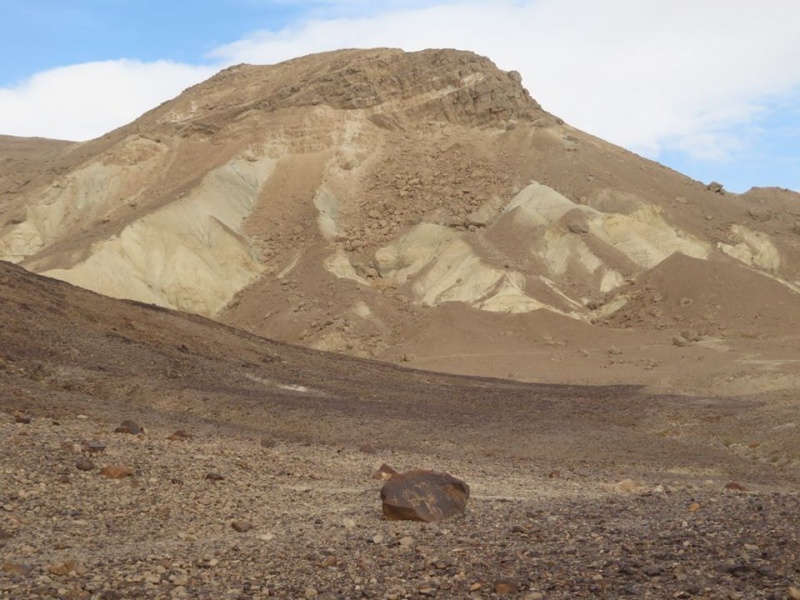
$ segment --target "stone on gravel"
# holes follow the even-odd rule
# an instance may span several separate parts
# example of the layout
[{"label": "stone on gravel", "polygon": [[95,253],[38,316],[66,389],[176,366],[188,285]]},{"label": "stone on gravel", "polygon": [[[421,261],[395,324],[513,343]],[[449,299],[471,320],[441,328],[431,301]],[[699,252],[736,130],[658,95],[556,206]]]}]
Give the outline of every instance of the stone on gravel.
[{"label": "stone on gravel", "polygon": [[172,433],[167,439],[173,441],[183,441],[188,439],[192,436],[188,432],[179,429]]},{"label": "stone on gravel", "polygon": [[499,595],[506,595],[513,594],[519,592],[519,585],[513,581],[503,580],[499,580],[494,584],[495,593]]},{"label": "stone on gravel", "polygon": [[0,567],[0,572],[4,573],[10,576],[19,576],[24,575],[26,571],[24,566],[16,563],[4,562]]},{"label": "stone on gravel", "polygon": [[101,468],[101,474],[106,477],[112,479],[119,479],[132,476],[134,472],[132,468],[126,466],[118,465],[112,465]]},{"label": "stone on gravel", "polygon": [[106,449],[106,445],[96,440],[87,440],[82,443],[82,450],[91,453],[98,453],[103,451]]},{"label": "stone on gravel", "polygon": [[78,470],[85,471],[93,471],[96,467],[94,463],[90,458],[82,457],[77,461],[75,466]]},{"label": "stone on gravel", "polygon": [[16,423],[25,424],[30,424],[33,418],[29,415],[18,411],[14,412],[14,418]]},{"label": "stone on gravel", "polygon": [[253,528],[253,524],[245,520],[236,520],[231,523],[232,528],[236,531],[241,533],[246,532]]},{"label": "stone on gravel", "polygon": [[392,520],[409,520],[429,522],[437,522],[457,515],[464,514],[470,493],[469,485],[447,473],[425,470],[414,470],[393,475],[384,485],[380,493],[383,505],[383,513],[386,518]]},{"label": "stone on gravel", "polygon": [[117,433],[123,433],[136,435],[142,433],[142,428],[135,422],[131,420],[124,420],[114,431]]},{"label": "stone on gravel", "polygon": [[225,479],[225,478],[222,474],[215,472],[210,472],[206,474],[205,479],[213,481],[221,481]]}]

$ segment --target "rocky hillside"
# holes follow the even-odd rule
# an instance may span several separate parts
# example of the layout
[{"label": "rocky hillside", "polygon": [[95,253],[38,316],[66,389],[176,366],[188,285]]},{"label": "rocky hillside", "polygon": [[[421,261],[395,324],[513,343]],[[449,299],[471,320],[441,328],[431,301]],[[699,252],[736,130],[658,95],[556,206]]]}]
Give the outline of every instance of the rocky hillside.
[{"label": "rocky hillside", "polygon": [[[754,335],[788,336],[800,292],[800,197],[785,190],[759,189],[738,196],[690,179],[573,128],[543,110],[526,91],[517,73],[499,71],[489,60],[467,52],[436,50],[413,53],[383,49],[342,51],[300,58],[273,66],[234,66],[99,140],[50,148],[29,176],[30,164],[12,160],[0,174],[0,259],[109,295],[206,315],[247,330],[314,347],[450,370],[475,369],[488,374],[530,376],[534,374],[487,355],[518,355],[518,348],[542,349],[567,318],[583,333],[572,351],[597,351],[619,343],[619,327],[647,331],[651,345],[669,344],[681,331],[725,343],[743,337],[736,305],[744,303],[763,316]],[[705,282],[710,274],[723,279],[731,293],[706,310],[684,311],[691,294],[676,289]],[[510,331],[490,348],[480,348],[462,332],[466,322],[483,324],[475,340]],[[545,322],[537,339],[522,339],[509,319],[519,314],[529,328]],[[698,260],[696,281],[681,265]],[[772,307],[771,290],[782,300]]]}]

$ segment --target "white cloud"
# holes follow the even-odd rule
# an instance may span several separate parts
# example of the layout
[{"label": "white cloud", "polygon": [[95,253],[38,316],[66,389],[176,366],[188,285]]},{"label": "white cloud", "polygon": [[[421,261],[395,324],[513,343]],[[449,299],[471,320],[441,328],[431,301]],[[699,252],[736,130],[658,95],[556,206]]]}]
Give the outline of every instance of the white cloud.
[{"label": "white cloud", "polygon": [[39,73],[14,88],[0,88],[0,132],[7,135],[36,136],[81,141],[99,136],[134,119],[165,100],[175,96],[187,87],[209,77],[215,69],[161,61],[148,63],[126,60],[116,60],[81,64],[53,69]]}]

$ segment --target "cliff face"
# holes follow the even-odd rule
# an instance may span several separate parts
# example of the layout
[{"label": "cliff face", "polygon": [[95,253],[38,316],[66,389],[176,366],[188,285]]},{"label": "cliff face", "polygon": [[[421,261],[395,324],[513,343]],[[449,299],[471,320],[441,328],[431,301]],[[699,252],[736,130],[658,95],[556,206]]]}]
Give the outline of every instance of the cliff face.
[{"label": "cliff face", "polygon": [[[518,73],[500,71],[489,60],[467,52],[436,50],[413,53],[381,49],[341,51],[306,57],[271,66],[242,65],[229,68],[120,129],[89,143],[48,146],[38,159],[10,162],[0,174],[0,258],[99,292],[212,316],[252,331],[311,346],[395,360],[461,339],[456,326],[432,341],[425,336],[460,311],[477,323],[489,315],[486,332],[505,327],[498,319],[541,311],[594,332],[605,323],[655,331],[684,326],[714,336],[730,325],[707,318],[708,311],[681,312],[679,305],[662,304],[655,310],[643,303],[648,294],[671,298],[673,283],[714,271],[718,260],[727,274],[743,269],[760,277],[739,277],[796,296],[800,287],[800,203],[795,193],[759,189],[742,196],[726,194],[574,129],[543,110],[522,86]],[[676,253],[712,267],[691,269],[671,258]],[[636,281],[661,265],[644,290]]]}]

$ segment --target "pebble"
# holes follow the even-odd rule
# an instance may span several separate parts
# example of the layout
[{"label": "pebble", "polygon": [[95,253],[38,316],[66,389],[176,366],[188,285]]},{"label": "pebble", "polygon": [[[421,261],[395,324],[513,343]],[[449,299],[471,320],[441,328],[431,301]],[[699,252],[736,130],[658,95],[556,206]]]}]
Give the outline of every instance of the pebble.
[{"label": "pebble", "polygon": [[83,442],[81,449],[87,452],[92,453],[98,453],[103,451],[107,448],[105,444],[96,440],[89,440]]},{"label": "pebble", "polygon": [[309,599],[317,596],[319,592],[318,591],[318,590],[312,587],[309,587],[305,589],[304,594],[305,598]]},{"label": "pebble", "polygon": [[84,471],[88,471],[95,470],[96,466],[93,461],[85,457],[78,460],[75,465],[78,470]]},{"label": "pebble", "polygon": [[253,528],[253,524],[245,520],[236,520],[231,523],[232,528],[236,531],[241,533],[246,532]]}]

